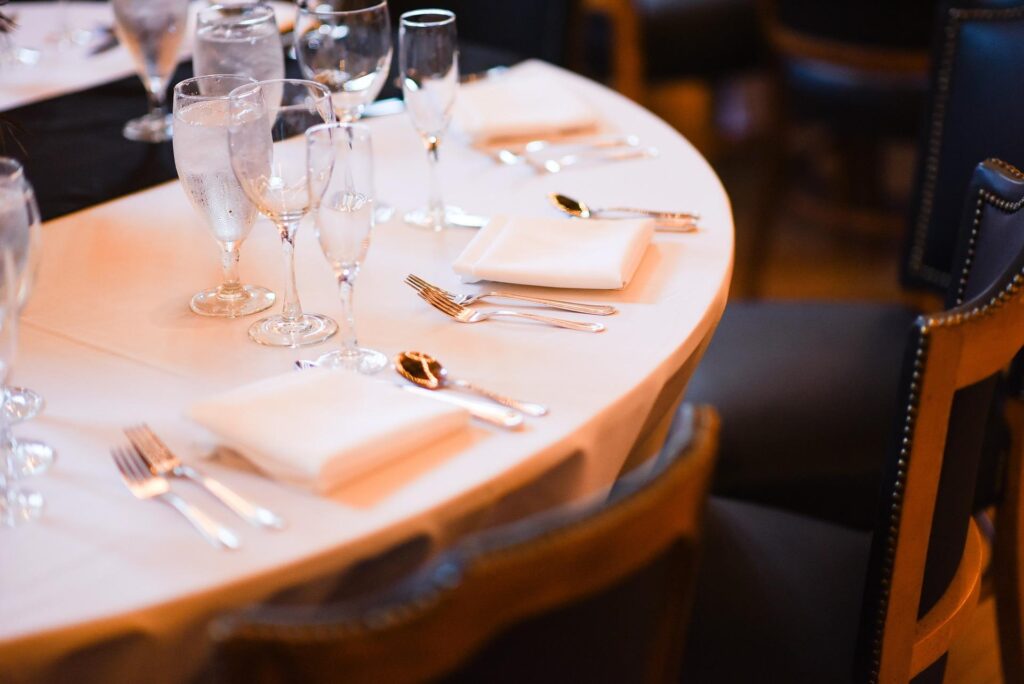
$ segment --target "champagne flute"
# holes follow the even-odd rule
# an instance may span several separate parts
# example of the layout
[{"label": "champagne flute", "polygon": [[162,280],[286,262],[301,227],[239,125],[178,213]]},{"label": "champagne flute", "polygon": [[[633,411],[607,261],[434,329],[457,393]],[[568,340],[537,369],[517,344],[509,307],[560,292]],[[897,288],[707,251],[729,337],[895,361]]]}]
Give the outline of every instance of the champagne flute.
[{"label": "champagne flute", "polygon": [[438,148],[449,123],[458,85],[458,52],[454,12],[437,9],[425,9],[403,13],[400,19],[400,62],[403,97],[411,119],[426,148],[430,167],[429,200],[427,208],[408,213],[405,217],[406,222],[440,231],[448,224],[448,215],[462,212],[454,207],[446,207],[443,201],[437,176]]},{"label": "champagne flute", "polygon": [[230,75],[210,75],[185,80],[175,86],[173,106],[175,133],[173,144],[175,164],[182,187],[196,211],[203,216],[222,253],[223,283],[215,288],[197,293],[190,301],[190,310],[201,315],[232,318],[249,315],[269,308],[275,301],[275,294],[264,287],[241,284],[238,273],[239,249],[251,230],[258,211],[241,188],[232,170],[228,140],[230,109],[229,94],[238,86],[257,83],[253,78]]},{"label": "champagne flute", "polygon": [[341,368],[367,374],[377,373],[388,365],[388,358],[379,351],[359,347],[356,336],[352,297],[354,284],[367,251],[375,219],[373,165],[371,134],[368,126],[348,123],[331,123],[313,127],[306,132],[309,191],[316,234],[322,250],[333,270],[338,283],[343,315],[341,319],[341,349],[321,356],[316,362],[319,367]]},{"label": "champagne flute", "polygon": [[[20,293],[22,288],[22,281],[31,259],[33,224],[39,221],[33,194],[19,163],[12,159],[0,157],[0,392],[6,402],[8,377],[14,361]],[[14,444],[6,411],[0,411],[0,525],[10,527],[38,517],[42,513],[43,497],[35,492],[15,487],[13,483],[23,475],[15,457]]]},{"label": "champagne flute", "polygon": [[[18,283],[17,304],[19,311],[24,307],[32,290],[38,270],[41,256],[41,220],[33,189],[25,176],[19,163],[0,157],[0,183],[9,197],[3,210],[4,220],[27,220],[29,225],[28,249]],[[9,443],[12,466],[21,477],[45,472],[56,460],[56,453],[50,446],[37,440],[18,439],[11,435]],[[21,387],[7,387],[0,400],[0,408],[8,425],[29,420],[39,414],[45,406],[44,398],[32,389]],[[13,216],[6,212],[16,212]]]},{"label": "champagne flute", "polygon": [[120,41],[130,52],[149,99],[149,111],[146,115],[129,121],[122,130],[128,140],[156,143],[171,140],[172,117],[165,110],[168,82],[177,64],[179,47],[183,38],[187,20],[188,0],[112,0],[116,31]]},{"label": "champagne flute", "polygon": [[250,77],[258,81],[283,78],[285,74],[283,47],[273,8],[269,5],[261,3],[243,3],[239,4],[217,4],[202,10],[198,13],[193,60],[194,75],[230,74]]},{"label": "champagne flute", "polygon": [[353,122],[359,119],[365,106],[376,98],[385,82],[392,58],[392,44],[389,13],[386,0],[298,0],[295,32],[296,54],[303,77],[326,85],[333,94],[335,111],[340,122]]},{"label": "champagne flute", "polygon": [[311,81],[291,79],[280,79],[242,86],[231,92],[230,99],[229,147],[232,168],[242,189],[259,211],[272,220],[278,228],[282,240],[287,269],[282,314],[258,320],[249,330],[250,337],[259,344],[293,347],[323,342],[337,331],[337,325],[331,318],[318,314],[303,314],[295,283],[294,246],[295,235],[300,222],[310,209],[306,163],[302,139],[287,140],[303,134],[311,126],[335,120],[330,91],[324,86]]}]

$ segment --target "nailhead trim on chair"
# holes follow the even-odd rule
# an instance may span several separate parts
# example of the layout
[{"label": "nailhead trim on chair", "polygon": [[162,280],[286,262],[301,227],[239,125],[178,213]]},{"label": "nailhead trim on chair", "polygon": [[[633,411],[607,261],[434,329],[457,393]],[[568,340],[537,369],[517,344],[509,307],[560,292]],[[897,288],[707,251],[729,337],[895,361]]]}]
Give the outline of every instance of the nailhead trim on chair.
[{"label": "nailhead trim on chair", "polygon": [[1001,9],[949,9],[949,20],[945,33],[940,68],[937,76],[935,105],[929,128],[929,138],[927,148],[920,210],[915,225],[909,257],[911,271],[936,286],[944,287],[948,285],[949,276],[937,269],[923,263],[928,224],[932,214],[939,166],[939,158],[951,76],[960,23],[972,20],[1004,20],[1024,17],[1024,7]]},{"label": "nailhead trim on chair", "polygon": [[[972,228],[968,240],[967,252],[956,295],[956,305],[960,306],[963,302],[971,268],[973,264],[983,207],[985,203],[1005,212],[1015,212],[1024,204],[1024,198],[1012,203],[980,188],[977,201]],[[1003,171],[1016,178],[1024,180],[1024,173],[1007,163],[996,159],[990,159],[986,161],[998,167]]]},{"label": "nailhead trim on chair", "polygon": [[[906,484],[907,466],[912,444],[914,427],[920,400],[920,383],[927,352],[930,333],[936,328],[962,325],[976,318],[988,315],[1020,293],[1024,287],[1024,269],[1005,287],[984,304],[976,306],[969,311],[917,319],[919,339],[915,355],[908,400],[906,405],[896,480],[890,498],[890,512],[889,527],[887,532],[881,589],[871,649],[872,663],[869,675],[869,684],[877,684],[881,663],[882,638],[890,594],[891,579],[902,509],[903,494]],[[1017,211],[1024,203],[1024,198],[1012,203],[984,190],[980,192],[971,238],[972,250],[978,231],[982,203],[987,202],[1004,211]],[[958,295],[959,301],[972,261],[969,252]],[[1015,168],[1004,163],[999,163],[1007,172],[1019,178],[1024,178],[1024,174]]]}]

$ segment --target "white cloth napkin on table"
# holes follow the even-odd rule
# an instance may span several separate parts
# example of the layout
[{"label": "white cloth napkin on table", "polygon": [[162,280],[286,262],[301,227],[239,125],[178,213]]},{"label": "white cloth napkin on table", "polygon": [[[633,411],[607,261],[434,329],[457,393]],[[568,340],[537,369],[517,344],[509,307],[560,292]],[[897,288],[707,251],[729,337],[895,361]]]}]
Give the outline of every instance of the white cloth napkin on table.
[{"label": "white cloth napkin on table", "polygon": [[557,219],[496,215],[476,235],[457,258],[453,266],[465,283],[486,280],[529,285],[564,288],[619,289],[628,285],[651,240],[653,226],[650,221],[634,220]]},{"label": "white cloth napkin on table", "polygon": [[390,384],[348,372],[311,369],[270,378],[198,402],[189,408],[189,416],[272,476],[323,493],[371,468],[409,453],[465,426],[468,421],[468,413],[459,407],[404,392]]},{"label": "white cloth napkin on table", "polygon": [[569,86],[549,74],[535,73],[509,73],[462,86],[454,110],[453,118],[455,125],[475,143],[487,143],[502,140],[540,138],[584,132],[595,127],[599,121],[597,113],[591,105],[571,90]]}]

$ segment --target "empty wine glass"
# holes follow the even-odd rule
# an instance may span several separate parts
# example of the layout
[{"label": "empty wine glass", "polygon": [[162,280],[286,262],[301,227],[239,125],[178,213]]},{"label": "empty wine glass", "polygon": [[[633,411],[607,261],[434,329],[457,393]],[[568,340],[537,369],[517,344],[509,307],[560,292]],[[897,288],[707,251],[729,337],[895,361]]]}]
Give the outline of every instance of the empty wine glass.
[{"label": "empty wine glass", "polygon": [[173,141],[174,159],[181,185],[196,211],[202,215],[215,239],[221,247],[223,275],[223,283],[215,288],[197,293],[191,300],[190,307],[196,314],[232,318],[249,315],[269,308],[275,301],[275,294],[264,287],[241,284],[238,273],[239,249],[250,232],[257,215],[257,210],[239,184],[232,170],[228,138],[230,111],[229,95],[236,87],[257,82],[250,77],[229,75],[210,75],[185,80],[175,86],[173,106],[175,133]]},{"label": "empty wine glass", "polygon": [[359,119],[365,106],[376,98],[384,84],[391,63],[392,45],[389,13],[386,1],[376,0],[299,0],[295,32],[296,54],[303,76],[326,86],[332,91],[336,115],[341,122],[352,122]]},{"label": "empty wine glass", "polygon": [[375,221],[372,141],[369,128],[363,125],[340,123],[318,125],[306,131],[309,191],[316,234],[322,250],[337,277],[342,307],[341,330],[341,349],[321,356],[316,362],[320,367],[342,368],[368,374],[376,373],[388,365],[387,357],[379,351],[359,347],[356,336],[352,297],[354,284],[369,245],[370,235]]},{"label": "empty wine glass", "polygon": [[310,209],[304,139],[288,141],[295,136],[301,136],[310,126],[335,121],[330,92],[325,86],[306,80],[281,79],[241,86],[230,94],[229,148],[233,171],[244,192],[262,213],[273,221],[278,228],[283,244],[287,273],[281,314],[257,321],[249,330],[250,337],[259,344],[293,347],[323,342],[337,331],[337,325],[331,318],[318,314],[303,314],[295,283],[294,246],[295,235],[300,222]]},{"label": "empty wine glass", "polygon": [[[19,298],[24,273],[30,260],[32,224],[39,219],[33,196],[19,163],[9,158],[0,158],[0,393],[6,396],[6,385],[15,356]],[[0,411],[0,525],[11,527],[36,518],[41,514],[43,503],[41,494],[17,487],[13,483],[23,475],[15,461],[9,421],[5,411]]]},{"label": "empty wine glass", "polygon": [[[0,177],[15,176],[6,181],[16,198],[19,191],[24,199],[13,203],[15,210],[20,212],[22,203],[29,222],[29,242],[25,265],[21,273],[17,294],[18,311],[26,304],[35,282],[40,262],[42,233],[40,216],[33,189],[21,170],[13,174],[14,167],[8,167],[12,170],[3,172]],[[11,436],[9,441],[13,466],[22,477],[45,472],[56,460],[56,453],[50,446],[37,440],[19,439]],[[7,387],[0,406],[9,425],[30,420],[43,410],[45,402],[42,396],[30,388],[18,387]],[[1,168],[8,168],[5,163]]]},{"label": "empty wine glass", "polygon": [[449,123],[458,85],[458,52],[454,12],[437,9],[425,9],[403,13],[400,19],[400,62],[403,97],[411,119],[426,148],[430,167],[428,208],[408,213],[404,218],[409,223],[438,230],[446,226],[448,214],[462,212],[454,207],[446,207],[443,201],[437,176],[438,148]]},{"label": "empty wine glass", "polygon": [[194,75],[230,74],[250,77],[256,80],[282,79],[285,74],[283,47],[273,8],[269,5],[260,3],[243,3],[239,4],[217,4],[202,10],[198,13],[193,59]]},{"label": "empty wine glass", "polygon": [[129,121],[123,129],[124,136],[131,140],[147,142],[162,142],[171,139],[172,118],[165,110],[168,82],[177,64],[179,47],[183,39],[187,20],[188,0],[112,0],[117,35],[132,57],[139,76],[147,90],[150,110],[146,115]]}]

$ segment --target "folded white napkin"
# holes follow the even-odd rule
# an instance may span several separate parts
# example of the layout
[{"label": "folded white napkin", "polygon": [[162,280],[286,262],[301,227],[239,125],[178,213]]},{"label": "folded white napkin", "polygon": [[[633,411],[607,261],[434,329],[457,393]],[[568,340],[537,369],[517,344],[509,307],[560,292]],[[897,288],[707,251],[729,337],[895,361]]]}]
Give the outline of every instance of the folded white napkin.
[{"label": "folded white napkin", "polygon": [[468,412],[458,407],[402,391],[395,386],[354,373],[312,369],[274,377],[197,402],[189,410],[189,416],[216,434],[228,446],[238,451],[275,478],[301,485],[322,493],[371,468],[408,453],[464,426],[468,420]]},{"label": "folded white napkin", "polygon": [[653,234],[653,225],[648,221],[515,217],[496,214],[474,237],[455,261],[454,270],[466,282],[488,280],[529,285],[566,288],[619,289],[628,285],[642,258]]},{"label": "folded white napkin", "polygon": [[595,127],[599,120],[596,111],[583,99],[571,90],[564,80],[550,74],[528,73],[511,73],[465,85],[460,90],[453,116],[454,124],[476,143],[486,143],[506,139],[539,138],[583,132]]}]

